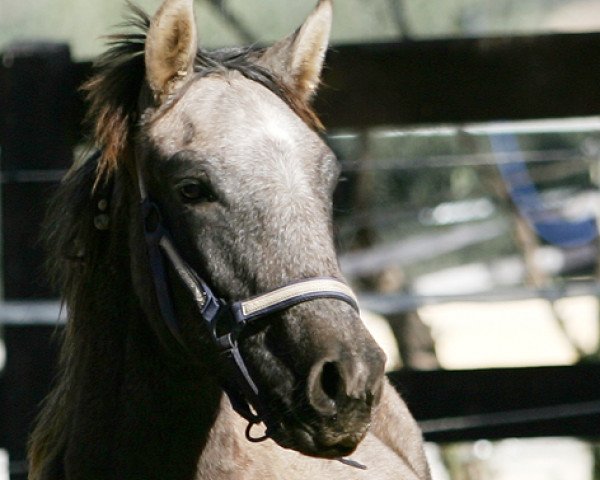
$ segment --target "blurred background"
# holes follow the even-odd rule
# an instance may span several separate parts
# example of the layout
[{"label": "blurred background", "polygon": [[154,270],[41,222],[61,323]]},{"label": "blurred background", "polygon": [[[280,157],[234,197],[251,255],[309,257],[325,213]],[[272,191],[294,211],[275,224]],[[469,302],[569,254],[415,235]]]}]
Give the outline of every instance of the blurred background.
[{"label": "blurred background", "polygon": [[[420,40],[435,38],[537,34],[561,31],[595,31],[600,13],[600,5],[593,0],[372,0],[365,2],[358,0],[341,0],[336,2],[333,35],[333,44],[352,43],[393,42],[411,39]],[[75,59],[88,59],[100,53],[104,47],[101,38],[118,23],[124,12],[124,1],[112,0],[104,2],[61,0],[1,0],[0,5],[0,45],[6,45],[19,38],[51,40],[69,43]],[[197,12],[202,44],[207,47],[218,47],[254,43],[270,43],[289,33],[300,24],[317,2],[310,0],[197,0]],[[156,0],[141,0],[134,3],[153,13],[160,3]]]},{"label": "blurred background", "polygon": [[[315,104],[328,129],[327,139],[344,167],[335,199],[335,227],[342,269],[360,294],[366,322],[387,351],[390,374],[424,428],[436,480],[600,480],[600,451],[595,444],[600,434],[598,235],[600,159],[600,0],[336,0],[332,46],[323,89]],[[36,405],[50,382],[56,343],[49,340],[61,318],[58,300],[43,278],[43,256],[36,239],[48,196],[72,161],[85,146],[86,132],[80,127],[83,105],[75,87],[90,73],[90,61],[104,49],[102,35],[115,30],[126,8],[121,0],[0,0],[0,249],[0,320],[4,341],[0,346],[0,448],[0,478],[10,470],[13,478],[25,478],[24,441]],[[314,0],[197,0],[201,44],[208,48],[245,44],[267,44],[290,33],[314,7]],[[159,0],[135,2],[153,13]]]}]

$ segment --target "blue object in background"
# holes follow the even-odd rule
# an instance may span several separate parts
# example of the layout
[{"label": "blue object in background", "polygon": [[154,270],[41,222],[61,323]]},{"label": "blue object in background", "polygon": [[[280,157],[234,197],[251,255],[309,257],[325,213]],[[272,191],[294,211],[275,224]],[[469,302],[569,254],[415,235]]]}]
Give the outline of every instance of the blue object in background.
[{"label": "blue object in background", "polygon": [[548,243],[564,248],[572,248],[587,245],[594,241],[598,235],[598,229],[595,216],[572,221],[561,218],[546,209],[540,196],[530,176],[515,134],[492,134],[490,138],[491,148],[497,159],[497,167],[506,185],[510,196],[519,211],[538,235]]}]

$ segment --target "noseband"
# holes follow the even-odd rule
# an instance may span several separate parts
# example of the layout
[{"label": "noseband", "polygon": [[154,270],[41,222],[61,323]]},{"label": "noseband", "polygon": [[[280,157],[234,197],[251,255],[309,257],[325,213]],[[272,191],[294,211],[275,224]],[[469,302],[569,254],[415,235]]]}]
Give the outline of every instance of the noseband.
[{"label": "noseband", "polygon": [[[222,388],[228,396],[234,409],[249,422],[245,436],[251,441],[261,441],[272,435],[279,428],[270,414],[259,389],[249,373],[239,349],[238,340],[246,326],[258,320],[301,303],[320,298],[334,298],[348,303],[358,312],[358,303],[352,291],[345,283],[333,278],[315,278],[299,280],[266,293],[239,301],[227,301],[219,298],[202,278],[181,256],[164,224],[159,207],[149,196],[141,174],[140,163],[136,163],[144,236],[154,288],[162,319],[176,340],[185,348],[167,277],[168,264],[193,297],[199,315],[211,339],[222,356],[228,375],[221,379]],[[266,436],[254,439],[250,434],[251,427],[261,422],[267,426]]]}]

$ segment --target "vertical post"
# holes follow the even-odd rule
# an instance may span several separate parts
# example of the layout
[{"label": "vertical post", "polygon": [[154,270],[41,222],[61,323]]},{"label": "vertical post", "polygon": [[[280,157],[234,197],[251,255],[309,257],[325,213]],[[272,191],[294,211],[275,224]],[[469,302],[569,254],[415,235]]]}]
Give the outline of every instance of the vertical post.
[{"label": "vertical post", "polygon": [[54,377],[57,358],[57,327],[50,324],[37,323],[35,318],[25,318],[22,324],[7,325],[4,329],[3,335],[7,353],[7,362],[0,378],[0,448],[8,450],[10,462],[10,480],[27,480],[27,443],[33,421],[38,413],[40,403],[47,393]]},{"label": "vertical post", "polygon": [[2,281],[5,300],[41,298],[52,295],[46,282],[43,278],[43,253],[39,243],[40,229],[49,194],[60,178],[60,174],[71,162],[75,133],[73,114],[75,91],[73,68],[68,45],[47,43],[28,43],[12,45],[2,54],[0,72],[0,139],[1,153],[0,176],[2,183],[1,215],[2,225]]},{"label": "vertical post", "polygon": [[[50,194],[71,162],[77,132],[73,108],[76,104],[75,68],[67,45],[47,43],[19,43],[8,47],[0,56],[0,251],[0,300],[28,300],[49,297],[53,295],[44,278],[44,254],[40,245],[40,229]],[[8,449],[11,465],[11,479],[26,479],[26,444],[32,423],[51,380],[55,356],[55,346],[49,340],[55,328],[47,325],[36,325],[34,319],[25,319],[22,325],[5,327],[3,333],[8,358],[4,369],[0,374],[0,447]]]}]

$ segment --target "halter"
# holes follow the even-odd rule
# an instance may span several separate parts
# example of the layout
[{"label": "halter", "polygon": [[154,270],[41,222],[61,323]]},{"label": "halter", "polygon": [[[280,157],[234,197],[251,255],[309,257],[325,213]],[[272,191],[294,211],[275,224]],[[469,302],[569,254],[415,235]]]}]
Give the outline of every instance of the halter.
[{"label": "halter", "polygon": [[[160,210],[148,195],[138,161],[136,164],[144,235],[154,288],[162,319],[175,339],[185,348],[167,277],[166,264],[170,266],[194,298],[199,315],[211,338],[221,355],[230,378],[221,379],[223,389],[228,396],[234,409],[249,422],[245,436],[251,441],[261,441],[269,437],[278,428],[265,405],[262,397],[246,366],[238,346],[239,336],[247,325],[257,320],[304,302],[321,298],[332,298],[346,302],[359,312],[357,300],[349,286],[334,278],[320,277],[297,281],[268,292],[245,300],[229,302],[217,297],[209,286],[182,257],[176,248],[168,231],[163,223]],[[249,434],[252,426],[261,422],[267,426],[265,437],[254,438]]]}]

